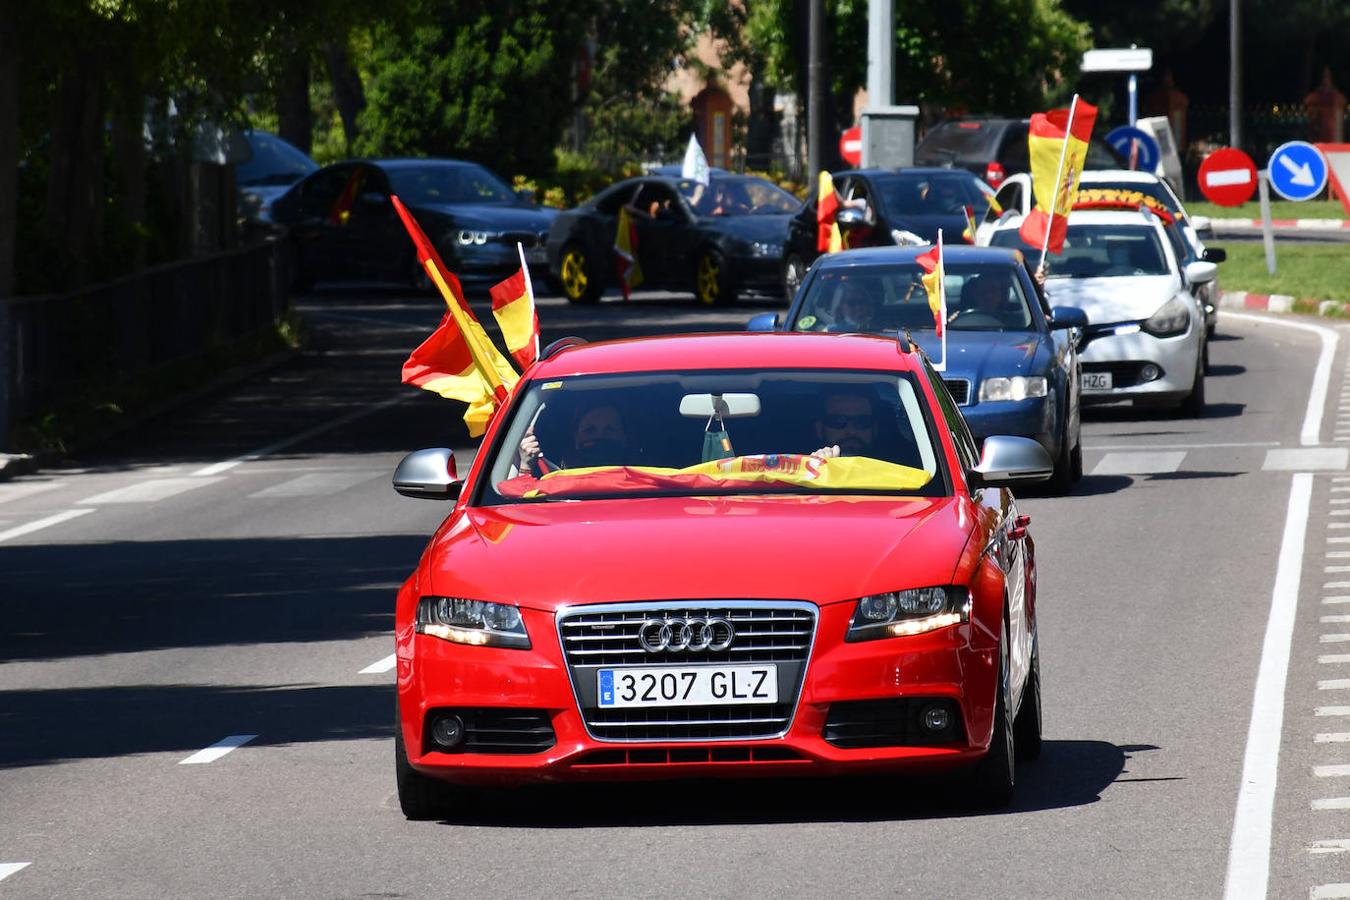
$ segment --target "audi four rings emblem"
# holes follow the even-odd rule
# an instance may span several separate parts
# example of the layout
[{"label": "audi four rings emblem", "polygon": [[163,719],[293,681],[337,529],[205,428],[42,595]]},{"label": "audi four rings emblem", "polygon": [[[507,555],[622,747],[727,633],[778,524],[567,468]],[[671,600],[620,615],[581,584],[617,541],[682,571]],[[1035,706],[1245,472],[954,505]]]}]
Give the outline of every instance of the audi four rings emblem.
[{"label": "audi four rings emblem", "polygon": [[694,652],[707,650],[717,652],[726,650],[734,643],[735,629],[727,619],[720,617],[702,618],[698,617],[684,618],[675,617],[667,619],[647,619],[640,628],[638,635],[641,646],[650,653],[687,651]]}]

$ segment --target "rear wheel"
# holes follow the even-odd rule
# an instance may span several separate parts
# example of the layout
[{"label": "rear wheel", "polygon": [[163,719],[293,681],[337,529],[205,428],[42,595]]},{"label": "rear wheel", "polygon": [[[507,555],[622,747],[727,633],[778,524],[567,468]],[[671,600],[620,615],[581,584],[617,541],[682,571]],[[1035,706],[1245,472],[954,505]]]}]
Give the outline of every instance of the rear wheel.
[{"label": "rear wheel", "polygon": [[696,270],[695,296],[704,306],[729,305],[735,301],[735,294],[730,282],[725,258],[715,250],[706,250],[697,257]]},{"label": "rear wheel", "polygon": [[803,278],[807,267],[805,262],[799,254],[789,253],[784,263],[783,274],[783,285],[786,298],[789,304],[794,300]]},{"label": "rear wheel", "polygon": [[1015,734],[1011,711],[1010,680],[1008,654],[1009,628],[1005,617],[1003,622],[999,648],[1000,660],[993,728],[988,754],[976,765],[972,787],[975,802],[982,806],[1005,807],[1012,801],[1015,784]]},{"label": "rear wheel", "polygon": [[1032,656],[1026,684],[1023,690],[1022,700],[1014,724],[1014,734],[1016,758],[1022,760],[1033,760],[1040,757],[1042,742],[1042,704],[1039,665],[1039,649],[1038,638],[1033,636]]},{"label": "rear wheel", "polygon": [[568,244],[563,250],[560,259],[560,278],[563,295],[572,303],[587,304],[596,302],[599,298],[601,290],[599,279],[591,269],[588,257],[584,249],[579,244]]},{"label": "rear wheel", "polygon": [[414,770],[408,761],[403,736],[402,722],[396,706],[394,751],[397,790],[400,808],[408,820],[430,820],[444,818],[463,805],[464,789],[428,777]]}]

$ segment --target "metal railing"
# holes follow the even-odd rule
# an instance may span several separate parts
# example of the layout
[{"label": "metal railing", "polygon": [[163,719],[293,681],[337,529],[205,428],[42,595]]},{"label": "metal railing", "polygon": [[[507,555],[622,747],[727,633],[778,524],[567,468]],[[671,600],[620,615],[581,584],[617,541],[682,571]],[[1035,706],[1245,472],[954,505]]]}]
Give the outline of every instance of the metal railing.
[{"label": "metal railing", "polygon": [[136,377],[165,364],[190,359],[276,326],[288,309],[289,259],[282,241],[270,240],[248,247],[161,266],[62,295],[0,298],[0,450],[4,449],[13,422],[99,385]]}]

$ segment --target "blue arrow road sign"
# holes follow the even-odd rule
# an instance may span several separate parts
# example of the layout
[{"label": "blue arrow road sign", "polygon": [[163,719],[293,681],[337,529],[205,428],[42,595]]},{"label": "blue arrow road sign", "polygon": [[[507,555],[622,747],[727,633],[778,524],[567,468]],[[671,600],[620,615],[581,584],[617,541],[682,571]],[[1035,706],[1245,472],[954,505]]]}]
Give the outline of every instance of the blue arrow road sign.
[{"label": "blue arrow road sign", "polygon": [[1120,126],[1108,133],[1105,139],[1108,144],[1127,160],[1130,158],[1132,139],[1136,144],[1136,171],[1154,172],[1160,158],[1159,145],[1151,135],[1141,129],[1129,126]]},{"label": "blue arrow road sign", "polygon": [[1271,155],[1268,162],[1269,180],[1272,188],[1285,199],[1293,201],[1308,200],[1318,195],[1325,187],[1328,176],[1328,166],[1320,151],[1310,143],[1299,141],[1292,141],[1279,146]]}]

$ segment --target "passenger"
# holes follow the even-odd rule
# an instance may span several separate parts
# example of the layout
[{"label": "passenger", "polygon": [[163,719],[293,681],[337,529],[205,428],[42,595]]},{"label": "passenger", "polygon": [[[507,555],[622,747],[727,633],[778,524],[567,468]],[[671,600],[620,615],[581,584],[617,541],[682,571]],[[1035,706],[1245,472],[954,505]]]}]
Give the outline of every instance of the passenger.
[{"label": "passenger", "polygon": [[534,432],[533,425],[528,428],[519,446],[519,468],[522,473],[529,472],[539,477],[555,469],[623,465],[628,463],[628,438],[623,419],[617,407],[611,404],[579,408],[574,421],[571,446],[563,451],[557,462],[544,457],[540,443]]}]

